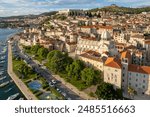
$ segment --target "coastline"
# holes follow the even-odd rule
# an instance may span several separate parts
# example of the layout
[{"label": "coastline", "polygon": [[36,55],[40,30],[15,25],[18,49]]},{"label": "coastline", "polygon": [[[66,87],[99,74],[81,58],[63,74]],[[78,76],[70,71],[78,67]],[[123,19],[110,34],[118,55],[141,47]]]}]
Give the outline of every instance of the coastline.
[{"label": "coastline", "polygon": [[14,82],[20,90],[24,95],[25,96],[27,100],[39,100],[37,98],[29,89],[16,75],[13,71],[12,62],[12,54],[11,43],[8,43],[8,68],[7,69],[8,73]]}]

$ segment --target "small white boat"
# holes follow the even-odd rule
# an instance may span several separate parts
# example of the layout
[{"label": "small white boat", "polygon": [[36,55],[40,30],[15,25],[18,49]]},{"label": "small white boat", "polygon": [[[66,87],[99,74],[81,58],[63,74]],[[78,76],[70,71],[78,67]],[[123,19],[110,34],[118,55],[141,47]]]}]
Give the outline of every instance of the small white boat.
[{"label": "small white boat", "polygon": [[9,84],[9,81],[7,81],[1,84],[0,83],[0,87],[4,87]]},{"label": "small white boat", "polygon": [[6,93],[12,90],[12,88],[7,89],[9,90],[3,91]]},{"label": "small white boat", "polygon": [[5,63],[5,61],[0,61],[0,65],[1,64]]},{"label": "small white boat", "polygon": [[4,77],[0,77],[0,80],[3,80],[7,78],[5,75]]},{"label": "small white boat", "polygon": [[4,72],[3,73],[1,70],[0,75],[3,75]]},{"label": "small white boat", "polygon": [[13,100],[18,97],[16,96],[19,96],[19,93],[15,93],[17,94],[14,94],[8,97],[7,100]]}]

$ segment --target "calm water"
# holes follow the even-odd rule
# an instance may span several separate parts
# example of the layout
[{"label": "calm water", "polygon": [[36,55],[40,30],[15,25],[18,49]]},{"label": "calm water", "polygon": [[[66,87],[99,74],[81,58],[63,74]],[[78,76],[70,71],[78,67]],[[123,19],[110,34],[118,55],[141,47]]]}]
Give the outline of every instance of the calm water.
[{"label": "calm water", "polygon": [[[18,99],[23,97],[24,98],[23,94],[21,92],[10,77],[7,72],[7,45],[4,45],[0,44],[0,84],[4,83],[5,82],[9,81],[9,84],[3,87],[0,87],[0,100],[6,100],[9,96],[14,94],[19,93],[19,96],[16,98],[14,99]],[[7,39],[7,38],[16,33],[20,30],[16,29],[0,29],[0,43],[4,43]],[[6,52],[2,54],[2,52],[4,49],[5,48],[6,48]],[[1,78],[5,77],[6,75],[6,78],[1,80]]]}]

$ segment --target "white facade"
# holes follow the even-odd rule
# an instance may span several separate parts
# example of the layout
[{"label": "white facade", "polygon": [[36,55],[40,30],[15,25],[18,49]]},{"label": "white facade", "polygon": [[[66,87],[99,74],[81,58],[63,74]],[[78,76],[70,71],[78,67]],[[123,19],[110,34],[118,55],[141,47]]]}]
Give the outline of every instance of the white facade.
[{"label": "white facade", "polygon": [[122,70],[120,69],[107,66],[104,66],[104,82],[106,82],[112,84],[114,84],[112,85],[116,88],[121,88],[122,80]]},{"label": "white facade", "polygon": [[129,71],[128,74],[128,86],[132,87],[137,93],[138,95],[141,94],[139,95],[147,94],[145,95],[150,95],[150,74],[146,74],[142,73],[134,72]]}]

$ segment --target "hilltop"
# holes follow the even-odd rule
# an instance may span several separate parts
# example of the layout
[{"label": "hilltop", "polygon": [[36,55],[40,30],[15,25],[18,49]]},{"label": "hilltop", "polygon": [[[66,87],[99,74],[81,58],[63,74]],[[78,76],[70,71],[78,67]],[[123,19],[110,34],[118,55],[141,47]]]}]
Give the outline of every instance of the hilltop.
[{"label": "hilltop", "polygon": [[132,14],[138,14],[144,12],[150,12],[150,6],[143,7],[137,8],[124,7],[118,6],[114,4],[113,5],[104,7],[102,8],[91,9],[90,11],[94,12],[101,11],[108,11],[117,13]]}]

